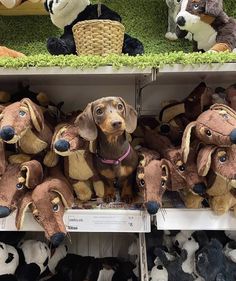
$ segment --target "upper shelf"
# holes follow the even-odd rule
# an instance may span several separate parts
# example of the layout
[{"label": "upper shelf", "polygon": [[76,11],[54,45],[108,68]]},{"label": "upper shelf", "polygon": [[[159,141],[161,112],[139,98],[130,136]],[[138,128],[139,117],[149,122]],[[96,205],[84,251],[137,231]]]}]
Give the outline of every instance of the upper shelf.
[{"label": "upper shelf", "polygon": [[154,69],[150,68],[141,69],[128,67],[123,67],[116,69],[111,66],[102,66],[97,68],[85,69],[76,68],[68,67],[25,67],[16,69],[12,68],[0,68],[0,82],[9,82],[17,80],[27,80],[30,82],[39,82],[43,80],[44,84],[57,82],[55,83],[60,85],[60,83],[73,85],[71,84],[108,84],[117,83],[128,84],[133,83],[138,80],[143,84],[147,81],[154,80],[156,72]]},{"label": "upper shelf", "polygon": [[157,82],[161,84],[174,84],[191,83],[189,84],[199,83],[199,81],[204,81],[208,83],[232,83],[232,81],[235,81],[236,75],[236,63],[212,63],[210,64],[203,64],[181,65],[183,64],[166,65],[158,69],[157,78]]},{"label": "upper shelf", "polygon": [[[139,233],[150,232],[150,216],[146,212],[137,210],[125,210],[111,209],[77,210],[71,210],[66,211],[64,215],[64,222],[68,231],[71,232],[122,232]],[[43,231],[42,227],[36,222],[30,212],[26,212],[22,229],[22,231]],[[16,231],[15,222],[15,212],[6,218],[0,219],[0,231]]]},{"label": "upper shelf", "polygon": [[158,212],[156,218],[157,225],[157,229],[164,230],[236,230],[236,218],[233,214],[233,212],[229,212],[223,215],[219,216],[215,214],[209,209],[174,209],[168,208],[162,212]]}]

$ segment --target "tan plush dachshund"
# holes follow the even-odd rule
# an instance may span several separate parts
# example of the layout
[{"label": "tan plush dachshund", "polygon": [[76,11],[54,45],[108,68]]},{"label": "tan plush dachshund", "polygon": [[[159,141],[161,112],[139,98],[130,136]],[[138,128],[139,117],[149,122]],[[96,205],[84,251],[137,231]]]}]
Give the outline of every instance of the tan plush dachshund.
[{"label": "tan plush dachshund", "polygon": [[59,245],[64,239],[66,235],[67,231],[65,225],[63,221],[63,217],[65,209],[73,207],[74,202],[73,191],[71,186],[62,173],[58,167],[50,169],[48,177],[45,178],[43,182],[36,187],[32,192],[28,192],[22,199],[18,205],[16,220],[16,225],[17,229],[21,229],[23,223],[25,211],[29,207],[32,212],[34,217],[38,223],[42,226],[45,232],[46,237],[55,247]]},{"label": "tan plush dachshund", "polygon": [[207,177],[208,184],[207,193],[210,198],[209,202],[212,209],[216,214],[220,215],[226,212],[230,209],[233,208],[235,216],[236,214],[236,199],[235,195],[236,187],[236,149],[235,145],[225,148],[224,147],[220,148],[216,146],[211,145],[207,145],[199,151],[197,162],[199,174]]},{"label": "tan plush dachshund", "polygon": [[169,170],[165,162],[165,159],[160,160],[160,155],[155,151],[150,150],[142,148],[138,151],[139,157],[139,163],[137,169],[136,180],[139,191],[143,199],[145,207],[150,214],[156,214],[159,209],[162,205],[162,199],[163,195],[167,188],[169,181],[170,173],[169,175]]},{"label": "tan plush dachshund", "polygon": [[201,196],[205,194],[206,188],[206,182],[204,177],[198,175],[197,167],[196,162],[196,151],[194,147],[190,150],[188,161],[186,164],[183,161],[182,151],[180,147],[174,147],[171,143],[168,138],[157,133],[157,132],[150,129],[146,128],[144,137],[146,145],[151,149],[158,151],[160,153],[161,157],[165,159],[165,164],[169,171],[170,177],[170,182],[167,186],[167,189],[173,191],[179,191],[187,208],[197,208],[201,207],[201,203],[203,200]]},{"label": "tan plush dachshund", "polygon": [[[46,150],[49,146],[51,142],[52,136],[52,132],[48,125],[46,124],[41,108],[34,103],[28,98],[23,98],[20,102],[16,102],[4,107],[0,115],[0,138],[5,142],[11,144],[16,144],[22,153],[30,155],[34,155],[42,152]],[[16,157],[20,157],[20,155]]]},{"label": "tan plush dachshund", "polygon": [[24,54],[8,48],[4,46],[0,46],[0,57],[7,57],[18,58],[26,56]]},{"label": "tan plush dachshund", "polygon": [[202,113],[196,120],[192,122],[186,127],[183,136],[182,143],[183,160],[186,164],[190,149],[191,137],[191,133],[194,132],[195,137],[201,142],[206,144],[210,144],[222,147],[226,147],[236,144],[236,112],[231,108],[225,105],[221,104],[215,104],[208,110]]},{"label": "tan plush dachshund", "polygon": [[62,156],[64,159],[64,168],[65,174],[73,186],[77,196],[81,201],[86,201],[90,200],[95,190],[96,195],[102,198],[104,195],[104,185],[99,176],[94,166],[93,161],[93,156],[89,149],[89,142],[85,140],[78,135],[79,129],[72,124],[68,123],[59,124],[55,130],[53,137],[52,144],[52,148],[56,154]]}]

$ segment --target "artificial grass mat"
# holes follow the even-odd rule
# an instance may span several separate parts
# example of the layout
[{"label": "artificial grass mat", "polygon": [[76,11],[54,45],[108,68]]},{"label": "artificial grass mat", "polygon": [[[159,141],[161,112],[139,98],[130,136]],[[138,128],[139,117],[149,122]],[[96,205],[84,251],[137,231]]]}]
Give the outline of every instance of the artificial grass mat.
[{"label": "artificial grass mat", "polygon": [[[167,25],[167,8],[165,0],[103,0],[102,2],[118,12],[122,17],[127,32],[133,36],[138,38],[143,42],[145,49],[145,55],[137,57],[119,56],[112,55],[107,57],[63,56],[52,56],[48,54],[46,47],[46,41],[48,37],[55,36],[60,36],[62,31],[55,27],[51,22],[49,16],[22,16],[16,17],[0,16],[0,40],[1,44],[25,53],[28,57],[19,59],[0,58],[0,67],[44,66],[96,67],[102,65],[112,65],[118,67],[122,66],[147,67],[158,67],[164,64],[181,63],[186,64],[201,63],[224,62],[232,62],[236,61],[236,54],[229,53],[219,54],[209,54],[191,53],[192,43],[186,40],[180,40],[172,42],[164,38]],[[224,0],[225,10],[230,16],[236,17],[236,0]]]}]

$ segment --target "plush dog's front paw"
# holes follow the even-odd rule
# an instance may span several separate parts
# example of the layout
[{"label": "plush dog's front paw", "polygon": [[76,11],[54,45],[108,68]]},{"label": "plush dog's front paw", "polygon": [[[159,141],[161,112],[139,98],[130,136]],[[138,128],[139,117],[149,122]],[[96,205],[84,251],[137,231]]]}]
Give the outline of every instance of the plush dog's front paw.
[{"label": "plush dog's front paw", "polygon": [[106,194],[105,196],[104,194],[103,200],[105,203],[109,203],[114,202],[116,198],[115,199],[115,195],[111,194]]},{"label": "plush dog's front paw", "polygon": [[165,34],[165,38],[167,38],[169,40],[174,41],[178,39],[177,35],[175,34],[177,33],[168,32]]},{"label": "plush dog's front paw", "polygon": [[49,38],[47,41],[47,48],[50,54],[55,55],[64,55],[69,54],[69,51],[67,46],[64,41],[58,38]]}]

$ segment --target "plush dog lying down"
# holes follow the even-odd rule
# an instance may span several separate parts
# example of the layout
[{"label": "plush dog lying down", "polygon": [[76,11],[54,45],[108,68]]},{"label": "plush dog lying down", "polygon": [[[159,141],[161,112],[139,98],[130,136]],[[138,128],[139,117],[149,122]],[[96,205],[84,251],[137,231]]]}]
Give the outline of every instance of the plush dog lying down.
[{"label": "plush dog lying down", "polygon": [[183,37],[188,33],[186,32],[191,32],[193,36],[193,40],[196,41],[198,50],[218,52],[224,51],[228,51],[232,52],[236,47],[236,21],[232,18],[227,15],[223,10],[223,0],[201,0],[197,1],[189,0],[183,0],[181,4],[181,9],[176,18],[176,21],[178,25],[177,31],[178,37]]}]

